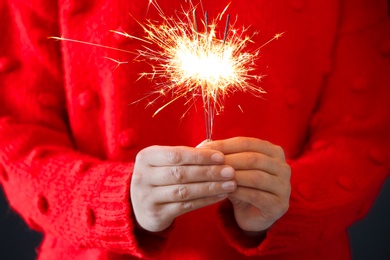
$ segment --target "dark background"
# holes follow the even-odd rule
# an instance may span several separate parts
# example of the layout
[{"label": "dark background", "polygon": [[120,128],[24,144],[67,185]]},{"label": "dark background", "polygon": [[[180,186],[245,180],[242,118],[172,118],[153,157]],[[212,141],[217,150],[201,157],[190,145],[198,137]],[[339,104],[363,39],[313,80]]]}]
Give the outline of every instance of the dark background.
[{"label": "dark background", "polygon": [[[390,177],[383,187],[375,203],[367,217],[363,220],[353,225],[349,231],[352,248],[353,260],[390,260]],[[8,206],[1,188],[0,189],[0,260],[31,260],[36,258],[36,250],[42,237],[40,234],[30,230],[18,216]]]}]

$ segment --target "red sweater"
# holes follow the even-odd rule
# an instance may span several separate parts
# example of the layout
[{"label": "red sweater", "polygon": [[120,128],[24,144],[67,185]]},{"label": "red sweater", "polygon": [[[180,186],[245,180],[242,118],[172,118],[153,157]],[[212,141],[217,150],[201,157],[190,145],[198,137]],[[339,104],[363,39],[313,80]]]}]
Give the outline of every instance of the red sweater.
[{"label": "red sweater", "polygon": [[[131,104],[149,93],[154,84],[146,80],[136,81],[139,73],[150,69],[147,64],[133,62],[133,55],[88,45],[54,41],[47,36],[60,36],[131,50],[140,48],[140,43],[114,34],[109,30],[120,30],[136,36],[143,36],[142,30],[132,17],[145,22],[145,17],[159,19],[152,7],[146,16],[148,1],[101,0],[35,1],[9,0],[0,3],[0,180],[10,204],[32,228],[46,234],[40,250],[40,259],[128,259],[151,256],[163,259],[241,259],[252,256],[261,256],[265,259],[345,259],[350,256],[346,228],[366,214],[390,169],[390,31],[387,1],[355,0],[316,1],[312,0],[233,0],[228,13],[239,17],[236,26],[251,25],[250,30],[260,31],[253,39],[258,46],[280,32],[286,32],[282,38],[261,50],[257,74],[267,74],[260,85],[268,92],[262,99],[243,93],[236,93],[226,100],[224,112],[215,119],[214,140],[242,135],[268,140],[283,147],[292,170],[292,191],[289,211],[268,230],[266,237],[260,244],[243,235],[236,224],[228,201],[178,217],[173,226],[162,235],[147,235],[136,231],[129,196],[129,187],[135,156],[140,149],[150,145],[196,145],[204,139],[205,134],[201,104],[180,119],[186,108],[183,100],[175,102],[152,118],[153,113],[164,101],[145,109],[146,102]],[[204,7],[214,18],[230,1],[203,0]],[[158,0],[167,14],[173,14],[185,1]],[[116,64],[106,57],[129,62],[116,68]]]}]

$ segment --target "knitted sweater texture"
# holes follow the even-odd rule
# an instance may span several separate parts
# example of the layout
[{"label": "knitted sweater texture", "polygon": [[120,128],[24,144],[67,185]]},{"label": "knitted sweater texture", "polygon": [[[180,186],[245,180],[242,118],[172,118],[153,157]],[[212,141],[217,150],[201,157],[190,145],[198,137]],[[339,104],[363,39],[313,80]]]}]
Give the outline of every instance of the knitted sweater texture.
[{"label": "knitted sweater texture", "polygon": [[[283,37],[261,49],[256,74],[265,76],[259,85],[268,92],[261,98],[245,93],[234,93],[225,100],[223,112],[215,118],[214,140],[238,136],[248,136],[267,140],[283,147],[292,170],[292,191],[289,211],[269,229],[264,240],[256,241],[244,235],[235,222],[231,204],[227,201],[192,212],[177,218],[169,230],[158,234],[147,234],[137,229],[132,211],[129,189],[136,154],[143,148],[152,145],[180,145],[195,146],[203,140],[205,133],[201,100],[188,110],[185,98],[175,101],[153,117],[153,113],[170,99],[162,97],[149,106],[145,105],[154,98],[145,98],[156,84],[144,78],[137,80],[140,73],[150,70],[148,62],[136,62],[132,54],[89,45],[49,39],[50,36],[59,36],[133,51],[142,48],[141,42],[109,32],[115,30],[143,38],[144,33],[137,21],[143,22],[147,19],[159,20],[158,12],[148,5],[148,0],[131,1],[119,0],[28,0],[7,0],[0,3],[0,181],[12,208],[19,213],[30,227],[46,234],[39,251],[39,259],[133,259],[150,257],[160,259],[346,259],[350,256],[346,228],[365,216],[390,170],[390,25],[386,0],[241,0],[223,1],[203,0],[202,7],[214,18],[230,2],[228,13],[237,18],[236,27],[249,26],[248,34],[259,32],[252,37],[254,50],[278,33],[285,32]],[[177,0],[158,0],[159,5],[169,17],[187,3]],[[126,62],[119,66],[113,61]]]}]

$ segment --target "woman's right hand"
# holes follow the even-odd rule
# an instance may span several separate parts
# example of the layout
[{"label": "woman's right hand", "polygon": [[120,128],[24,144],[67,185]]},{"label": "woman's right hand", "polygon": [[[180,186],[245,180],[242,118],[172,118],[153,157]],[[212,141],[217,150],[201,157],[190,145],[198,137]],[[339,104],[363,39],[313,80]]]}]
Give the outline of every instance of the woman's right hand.
[{"label": "woman's right hand", "polygon": [[130,194],[134,213],[138,224],[144,229],[151,232],[159,232],[169,227],[175,218],[183,214],[196,209],[207,206],[225,199],[229,193],[235,191],[237,185],[233,179],[234,175],[234,170],[231,166],[224,165],[224,155],[220,152],[215,150],[200,148],[195,148],[180,146],[173,147],[163,146],[151,146],[139,152],[136,158],[131,184]]}]

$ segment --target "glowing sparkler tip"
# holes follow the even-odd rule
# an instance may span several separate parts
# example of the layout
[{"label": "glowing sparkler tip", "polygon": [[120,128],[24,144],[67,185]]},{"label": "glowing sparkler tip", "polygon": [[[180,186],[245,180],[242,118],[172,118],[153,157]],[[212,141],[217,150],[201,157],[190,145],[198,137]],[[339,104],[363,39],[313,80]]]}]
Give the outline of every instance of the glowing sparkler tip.
[{"label": "glowing sparkler tip", "polygon": [[[213,20],[209,19],[208,11],[204,11],[199,24],[196,12],[196,6],[189,0],[190,8],[181,12],[176,12],[174,17],[167,17],[155,1],[149,0],[149,5],[154,5],[163,21],[155,22],[149,19],[145,25],[138,22],[143,29],[145,34],[144,38],[139,38],[117,31],[115,33],[151,44],[151,48],[144,46],[139,52],[138,58],[148,62],[152,69],[151,73],[141,73],[141,77],[146,76],[151,80],[157,80],[159,88],[164,87],[153,93],[159,94],[156,99],[168,96],[167,92],[172,93],[172,99],[158,108],[153,117],[174,101],[183,97],[189,99],[186,103],[199,97],[202,98],[205,115],[207,139],[211,140],[214,116],[223,110],[223,98],[228,94],[238,91],[249,92],[257,96],[266,92],[257,85],[263,76],[253,75],[260,49],[272,41],[280,38],[284,33],[278,33],[271,39],[253,51],[248,51],[248,45],[253,43],[252,36],[245,35],[248,28],[237,29],[230,23],[230,15],[227,15],[224,29],[219,30],[218,23],[222,21],[230,4],[226,6],[220,14]],[[199,25],[203,23],[203,30]]]},{"label": "glowing sparkler tip", "polygon": [[[222,21],[230,4],[213,20],[209,19],[208,13],[203,10],[202,2],[199,3],[203,13],[202,23],[197,24],[196,7],[191,0],[185,0],[191,7],[181,12],[176,12],[174,17],[166,16],[156,0],[148,0],[147,14],[151,5],[156,9],[163,21],[156,22],[152,19],[143,24],[133,17],[146,34],[143,38],[120,31],[111,30],[111,32],[143,43],[143,48],[133,51],[120,49],[103,45],[58,37],[49,37],[52,39],[87,44],[108,49],[131,53],[136,55],[136,61],[147,62],[151,68],[151,72],[141,72],[137,80],[147,77],[158,82],[156,90],[149,95],[157,93],[158,97],[149,102],[148,106],[155,104],[157,99],[167,97],[172,93],[171,100],[164,104],[154,112],[153,117],[170,104],[180,98],[187,98],[187,103],[195,104],[194,100],[200,97],[202,98],[205,115],[207,140],[211,140],[214,116],[223,110],[223,98],[229,94],[238,91],[249,92],[257,96],[266,92],[257,85],[263,76],[252,74],[255,70],[257,60],[259,55],[260,49],[272,41],[279,39],[285,32],[279,33],[262,45],[252,51],[248,51],[248,45],[254,43],[252,39],[255,33],[251,36],[246,35],[247,28],[238,29],[234,27],[234,23],[230,25],[230,15],[227,15],[224,30],[219,30],[218,23]],[[125,62],[105,57],[107,59],[117,63],[117,67]],[[244,112],[240,105],[239,109]]]}]

